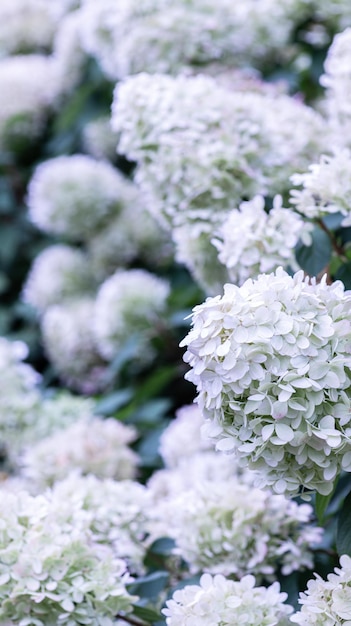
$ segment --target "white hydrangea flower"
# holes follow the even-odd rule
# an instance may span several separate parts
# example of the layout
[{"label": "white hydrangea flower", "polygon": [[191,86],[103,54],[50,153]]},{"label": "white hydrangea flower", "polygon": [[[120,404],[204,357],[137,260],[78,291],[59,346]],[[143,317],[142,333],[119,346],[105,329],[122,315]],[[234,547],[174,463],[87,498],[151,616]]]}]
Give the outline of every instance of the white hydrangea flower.
[{"label": "white hydrangea flower", "polygon": [[313,566],[311,546],[321,541],[321,529],[310,526],[313,510],[308,504],[300,505],[284,496],[253,488],[251,484],[245,484],[238,478],[198,482],[192,487],[168,499],[167,506],[158,510],[168,518],[168,535],[176,540],[176,553],[189,563],[192,572],[208,571],[213,574],[231,575],[238,579],[246,574],[251,573],[261,580],[274,580],[280,567],[284,575]]},{"label": "white hydrangea flower", "polygon": [[70,425],[35,443],[23,453],[21,460],[22,473],[25,478],[30,480],[40,489],[66,477],[71,471],[75,470],[85,475],[90,473],[102,478],[112,478],[120,480],[130,479],[135,476],[139,457],[127,446],[136,438],[136,431],[131,427],[123,424],[112,418],[106,420],[96,417],[88,416],[76,420]]},{"label": "white hydrangea flower", "polygon": [[159,452],[166,467],[171,468],[176,468],[183,459],[202,451],[213,449],[213,441],[205,437],[200,433],[205,421],[199,407],[195,404],[183,406],[177,410],[175,418],[163,432],[160,438]]},{"label": "white hydrangea flower", "polygon": [[290,0],[281,3],[276,0],[265,0],[258,3],[254,0],[248,0],[244,3],[234,3],[229,0],[220,0],[215,4],[209,0],[179,0],[170,6],[163,0],[129,0],[116,3],[112,0],[102,0],[98,3],[88,0],[83,3],[81,22],[83,44],[88,52],[97,58],[104,72],[113,80],[144,71],[153,72],[176,73],[184,67],[200,67],[217,60],[223,64],[238,66],[252,63],[256,66],[262,65],[277,50],[287,45],[295,23],[305,14],[303,3]]},{"label": "white hydrangea flower", "polygon": [[23,447],[62,428],[69,425],[79,418],[93,413],[94,403],[90,400],[73,396],[66,392],[49,398],[44,398],[37,387],[41,377],[30,366],[22,361],[27,354],[27,347],[21,342],[10,342],[4,338],[0,338],[0,438],[1,446],[5,446],[7,454],[14,460]]},{"label": "white hydrangea flower", "polygon": [[60,304],[64,301],[92,293],[95,285],[88,262],[88,258],[81,250],[62,244],[56,244],[45,249],[37,255],[27,277],[23,292],[23,300],[30,304],[40,313],[45,312],[52,304]]},{"label": "white hydrangea flower", "polygon": [[1,85],[0,104],[0,144],[2,149],[9,150],[19,141],[30,141],[38,138],[44,129],[49,111],[55,103],[58,93],[54,68],[51,57],[38,54],[18,55],[0,59],[0,81]]},{"label": "white hydrangea flower", "polygon": [[20,53],[27,53],[50,48],[57,24],[57,19],[51,8],[49,3],[45,0],[2,0],[0,7],[0,57]]},{"label": "white hydrangea flower", "polygon": [[[172,238],[175,245],[175,257],[177,262],[185,265],[197,283],[204,291],[207,295],[214,295],[221,291],[224,283],[228,282],[229,278],[227,268],[218,260],[218,251],[212,241],[215,229],[214,223],[208,220],[207,222],[199,221],[188,223],[181,226],[174,227],[172,230]],[[217,214],[218,222],[225,221],[227,215],[222,215],[220,220]]]},{"label": "white hydrangea flower", "polygon": [[299,624],[302,626],[349,626],[351,613],[351,557],[343,554],[340,558],[340,567],[335,568],[334,573],[329,574],[326,582],[317,574],[315,574],[315,579],[308,580],[306,592],[300,593],[299,601],[302,606],[301,611],[294,614],[291,618],[291,622]]},{"label": "white hydrangea flower", "polygon": [[119,482],[107,479],[101,480],[92,475],[82,477],[76,474],[71,474],[64,481],[55,483],[52,493],[53,506],[57,508],[57,516],[65,516],[65,508],[69,517],[73,517],[79,523],[83,511],[88,514],[80,521],[90,529],[94,541],[112,548],[115,556],[126,561],[129,571],[133,573],[141,573],[143,569],[143,561],[146,551],[146,542],[148,522],[148,510],[150,506],[150,495],[146,487],[130,480],[123,480]]},{"label": "white hydrangea flower", "polygon": [[87,155],[76,154],[69,156],[59,156],[44,162],[37,167],[28,187],[28,204],[30,217],[35,225],[44,231],[72,239],[89,239],[98,227],[102,227],[112,217],[119,213],[124,201],[125,188],[130,186],[119,172],[108,162],[96,160]]},{"label": "white hydrangea flower", "polygon": [[341,147],[346,146],[350,147],[349,134],[351,127],[351,72],[350,68],[351,52],[351,27],[336,35],[329,49],[325,62],[325,73],[321,78],[321,84],[327,88],[325,106],[332,132],[332,139],[334,144],[336,143]]},{"label": "white hydrangea flower", "polygon": [[128,594],[125,585],[130,580],[123,560],[115,558],[112,550],[107,546],[99,545],[92,541],[92,533],[80,526],[62,527],[50,512],[50,501],[43,496],[31,497],[23,492],[17,495],[3,492],[0,505],[0,516],[2,529],[0,547],[0,620],[10,619],[16,624],[34,623],[38,626],[53,626],[58,623],[69,626],[73,623],[82,623],[93,626],[113,626],[114,618],[119,611],[130,611],[132,602],[136,599]]},{"label": "white hydrangea flower", "polygon": [[265,210],[265,199],[261,196],[257,196],[250,201],[241,203],[238,209],[232,210],[217,232],[213,242],[219,252],[218,256],[219,260],[228,269],[229,281],[240,286],[249,278],[254,278],[261,273],[274,271],[279,266],[289,267],[295,270],[299,269],[295,256],[294,250],[300,238],[307,243],[309,230],[308,226],[301,216],[286,208],[282,207],[282,196],[276,196],[273,201],[273,207],[268,214]]},{"label": "white hydrangea flower", "polygon": [[270,485],[277,493],[298,493],[300,487],[326,494],[331,492],[334,480],[341,470],[351,471],[350,412],[351,384],[349,370],[351,363],[351,322],[350,311],[351,295],[339,280],[331,285],[326,284],[326,277],[317,285],[314,279],[305,278],[302,271],[290,277],[281,267],[273,274],[262,274],[255,281],[249,280],[239,287],[227,283],[224,288],[224,295],[206,299],[205,303],[194,308],[192,329],[181,345],[189,347],[184,357],[193,369],[185,376],[197,386],[199,405],[209,423],[208,434],[216,438],[218,450],[235,451],[241,463],[261,473],[261,486]]},{"label": "white hydrangea flower", "polygon": [[78,11],[75,11],[66,15],[60,22],[55,34],[53,45],[52,57],[55,68],[60,95],[69,93],[78,85],[82,78],[87,56],[85,52],[82,48],[80,37],[80,15]]},{"label": "white hydrangea flower", "polygon": [[103,282],[97,294],[95,307],[93,324],[97,345],[102,356],[107,360],[111,360],[117,355],[118,351],[128,337],[134,334],[141,334],[144,353],[139,355],[142,360],[151,358],[151,346],[149,346],[150,339],[154,336],[156,327],[166,306],[166,300],[169,294],[169,283],[145,270],[132,270],[118,271]]},{"label": "white hydrangea flower", "polygon": [[118,141],[118,135],[111,129],[110,118],[109,116],[99,116],[86,123],[83,129],[83,143],[85,151],[97,159],[106,159],[112,161],[116,158],[116,148]]},{"label": "white hydrangea flower", "polygon": [[322,155],[318,163],[311,164],[307,173],[293,175],[291,179],[294,185],[303,185],[301,190],[293,189],[291,192],[291,202],[295,205],[297,210],[308,218],[319,219],[325,215],[339,212],[345,216],[342,225],[347,226],[351,226],[351,154],[349,150],[346,149],[335,152],[332,156]]},{"label": "white hydrangea flower", "polygon": [[43,345],[48,357],[61,379],[71,388],[89,394],[95,393],[103,388],[106,384],[106,364],[101,358],[93,331],[92,325],[95,303],[93,299],[83,297],[78,300],[73,300],[60,305],[53,305],[46,310],[41,319],[41,329]]},{"label": "white hydrangea flower", "polygon": [[161,611],[165,614],[167,626],[199,626],[235,626],[240,623],[246,626],[287,626],[289,622],[288,616],[293,612],[292,606],[284,604],[288,594],[280,592],[280,585],[276,582],[267,588],[255,586],[256,582],[254,576],[248,575],[237,581],[227,580],[224,576],[218,575],[213,577],[207,573],[202,575],[199,585],[188,585],[174,593],[171,600],[166,601],[166,608]]},{"label": "white hydrangea flower", "polygon": [[300,102],[285,95],[243,91],[237,92],[219,86],[214,79],[204,75],[191,77],[141,74],[127,79],[116,87],[112,111],[112,127],[122,135],[117,150],[138,163],[136,179],[142,190],[147,208],[162,222],[174,228],[196,220],[213,224],[221,223],[224,215],[238,206],[242,198],[267,193],[272,195],[285,189],[290,175],[307,167],[313,157],[320,153],[325,134],[324,129],[325,123],[317,113]]},{"label": "white hydrangea flower", "polygon": [[141,204],[141,197],[134,188],[130,202],[122,210],[119,216],[110,222],[106,227],[95,234],[88,243],[87,248],[90,266],[95,276],[100,282],[104,280],[118,269],[123,269],[133,261],[140,260],[148,267],[159,267],[173,258],[173,248],[169,233],[163,230],[153,217]]}]

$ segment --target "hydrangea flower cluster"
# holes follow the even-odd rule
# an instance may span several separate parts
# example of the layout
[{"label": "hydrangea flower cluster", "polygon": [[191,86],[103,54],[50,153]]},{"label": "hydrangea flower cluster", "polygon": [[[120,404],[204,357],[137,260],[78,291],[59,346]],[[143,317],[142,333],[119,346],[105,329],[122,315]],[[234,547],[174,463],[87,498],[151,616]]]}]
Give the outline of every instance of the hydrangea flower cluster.
[{"label": "hydrangea flower cluster", "polygon": [[31,497],[23,492],[17,495],[2,492],[0,512],[2,530],[0,549],[0,619],[25,624],[34,623],[38,626],[53,626],[58,623],[69,626],[73,623],[82,623],[94,626],[113,626],[115,615],[120,611],[130,611],[134,597],[130,596],[125,587],[129,579],[124,561],[116,558],[109,547],[96,544],[87,530],[79,526],[62,527],[50,512],[50,501],[44,497]]},{"label": "hydrangea flower cluster", "polygon": [[43,438],[26,450],[21,459],[22,474],[40,489],[66,477],[73,470],[77,471],[84,475],[90,473],[102,478],[112,478],[120,480],[129,479],[135,477],[139,457],[127,446],[136,439],[136,432],[134,428],[123,424],[112,418],[106,419],[89,416],[87,416],[76,420],[66,428],[62,428],[50,436]]},{"label": "hydrangea flower cluster", "polygon": [[315,490],[324,495],[331,493],[334,480],[341,470],[351,471],[350,404],[351,328],[350,309],[351,295],[339,281],[328,286],[325,278],[317,285],[314,279],[305,278],[302,271],[290,277],[281,267],[273,274],[262,274],[255,280],[248,280],[240,287],[228,284],[224,288],[224,295],[211,298],[194,308],[192,329],[181,345],[188,347],[184,357],[192,368],[186,377],[197,386],[199,405],[209,423],[208,434],[216,438],[218,449],[235,453],[243,464],[261,473],[260,486],[272,486],[277,493],[288,492],[292,495],[298,493],[301,485],[305,490]]},{"label": "hydrangea flower cluster", "polygon": [[321,84],[327,88],[325,107],[327,111],[333,136],[333,144],[350,147],[349,136],[349,131],[351,127],[351,73],[350,69],[351,49],[351,28],[347,28],[345,31],[336,35],[328,51],[327,57],[325,61],[325,73],[321,78]]},{"label": "hydrangea flower cluster", "polygon": [[81,45],[80,36],[80,15],[77,10],[64,16],[60,22],[53,41],[52,57],[60,92],[64,96],[71,93],[82,79],[85,66],[86,66],[87,56]]},{"label": "hydrangea flower cluster", "polygon": [[31,305],[40,313],[45,312],[51,305],[60,304],[64,301],[91,294],[95,286],[90,270],[87,256],[80,250],[64,244],[56,244],[45,249],[36,257],[27,278],[23,291],[23,300]]},{"label": "hydrangea flower cluster", "polygon": [[218,259],[228,269],[229,281],[240,286],[249,278],[254,278],[260,273],[273,271],[280,266],[289,267],[295,270],[299,269],[296,260],[294,250],[300,238],[309,244],[309,226],[300,216],[289,209],[282,207],[282,196],[275,196],[273,203],[273,207],[268,214],[265,210],[265,199],[261,196],[256,196],[250,201],[241,203],[238,209],[232,210],[217,232],[213,243],[219,251]]},{"label": "hydrangea flower cluster", "polygon": [[103,227],[109,219],[119,213],[124,202],[125,195],[130,196],[130,183],[108,162],[96,160],[89,156],[77,154],[69,156],[60,156],[41,163],[36,169],[28,188],[28,203],[30,218],[41,230],[75,240],[84,240],[90,237],[99,227]]},{"label": "hydrangea flower cluster", "polygon": [[181,461],[199,452],[210,450],[214,447],[212,440],[201,435],[201,430],[204,424],[204,418],[199,408],[196,404],[184,406],[177,410],[175,418],[164,431],[160,437],[159,452],[166,467],[171,468],[175,468],[179,465]]},{"label": "hydrangea flower cluster", "polygon": [[142,338],[140,352],[140,359],[150,359],[152,355],[151,347],[146,347],[155,333],[156,326],[166,307],[166,301],[169,294],[169,283],[145,270],[132,270],[118,271],[104,281],[100,287],[96,298],[94,318],[94,331],[99,351],[105,359],[112,360],[116,355],[128,336],[140,334]]},{"label": "hydrangea flower cluster", "polygon": [[314,579],[310,580],[307,585],[307,589],[303,594],[301,592],[299,601],[302,606],[301,611],[294,614],[291,618],[291,622],[305,626],[348,626],[350,622],[351,590],[351,557],[343,554],[340,558],[340,567],[335,568],[334,573],[329,574],[325,582],[317,573]]},{"label": "hydrangea flower cluster", "polygon": [[203,574],[198,585],[188,585],[174,593],[172,599],[166,602],[166,608],[162,610],[166,617],[166,626],[198,626],[201,622],[202,626],[233,626],[237,624],[245,624],[245,626],[287,626],[289,622],[289,616],[294,609],[285,603],[288,594],[280,592],[280,586],[276,582],[267,588],[255,586],[256,582],[254,576],[250,575],[243,577],[241,581],[233,581],[219,575],[213,577],[208,574]]},{"label": "hydrangea flower cluster", "polygon": [[162,229],[156,221],[141,205],[140,196],[136,193],[130,204],[124,207],[118,217],[111,221],[108,226],[96,233],[87,244],[87,251],[89,258],[89,264],[93,273],[97,280],[102,281],[113,274],[117,269],[127,267],[136,260],[145,263],[147,267],[158,267],[172,258],[173,247],[168,233]]},{"label": "hydrangea flower cluster", "polygon": [[283,575],[313,566],[311,545],[319,543],[321,539],[321,529],[310,526],[313,510],[308,504],[300,505],[284,496],[253,488],[252,485],[243,484],[238,477],[224,480],[203,481],[169,499],[164,511],[166,518],[163,523],[168,526],[168,533],[176,542],[176,553],[189,563],[192,572],[207,571],[214,574],[232,575],[236,580],[249,573],[253,574],[260,580],[274,580],[280,567]]},{"label": "hydrangea flower cluster", "polygon": [[209,0],[194,0],[190,3],[183,0],[179,0],[170,7],[160,0],[131,0],[127,3],[116,4],[113,0],[100,0],[99,4],[92,2],[85,2],[81,15],[83,45],[88,52],[97,58],[106,75],[114,80],[143,71],[175,73],[187,66],[203,66],[214,61],[236,66],[254,61],[256,66],[263,63],[277,49],[287,44],[296,21],[304,15],[303,3],[290,0],[282,5],[276,0],[266,0],[258,6],[256,0],[247,0],[243,6],[226,0],[220,0],[215,4]]},{"label": "hydrangea flower cluster", "polygon": [[344,149],[337,152],[331,156],[325,155],[321,156],[319,162],[310,165],[308,173],[296,174],[291,177],[292,182],[296,185],[302,185],[303,189],[293,189],[291,192],[291,201],[299,212],[309,218],[315,219],[319,219],[326,215],[340,212],[344,217],[342,225],[346,227],[351,225],[351,156],[350,150]]},{"label": "hydrangea flower cluster", "polygon": [[213,78],[202,76],[193,77],[141,74],[127,79],[116,88],[112,110],[112,127],[122,135],[117,150],[138,163],[136,180],[143,190],[148,208],[156,217],[174,228],[196,220],[217,224],[228,211],[237,207],[242,198],[284,189],[289,176],[310,163],[312,158],[320,152],[323,139],[324,122],[316,112],[294,99],[284,95],[273,95],[266,93],[234,92],[219,86]]},{"label": "hydrangea flower cluster", "polygon": [[1,95],[0,120],[0,145],[3,150],[11,150],[24,142],[29,142],[38,138],[44,129],[48,114],[55,102],[58,94],[58,90],[52,58],[37,54],[5,57],[0,60],[0,81],[2,86]]},{"label": "hydrangea flower cluster", "polygon": [[64,481],[55,483],[52,493],[52,508],[57,511],[58,518],[65,517],[75,520],[74,524],[84,524],[90,529],[94,542],[109,546],[117,558],[121,558],[126,562],[131,573],[140,573],[144,570],[143,561],[145,556],[147,531],[149,523],[148,512],[150,505],[150,496],[147,489],[141,484],[128,480],[118,482],[108,479],[100,480],[92,475],[82,477],[74,473],[67,477]]},{"label": "hydrangea flower cluster", "polygon": [[6,56],[12,54],[33,52],[39,49],[50,48],[57,24],[56,16],[49,3],[44,0],[2,0],[0,8],[0,57]]},{"label": "hydrangea flower cluster", "polygon": [[94,334],[92,324],[94,313],[95,302],[94,298],[83,298],[58,305],[54,305],[48,308],[41,320],[41,327],[42,339],[45,351],[61,379],[71,388],[87,394],[95,393],[106,385],[106,363],[101,357]]}]

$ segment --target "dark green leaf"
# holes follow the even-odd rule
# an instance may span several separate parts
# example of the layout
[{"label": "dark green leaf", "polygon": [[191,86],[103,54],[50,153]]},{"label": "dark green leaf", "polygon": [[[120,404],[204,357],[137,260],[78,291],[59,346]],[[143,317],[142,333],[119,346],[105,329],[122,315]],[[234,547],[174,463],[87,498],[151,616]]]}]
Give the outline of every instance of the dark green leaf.
[{"label": "dark green leaf", "polygon": [[175,541],[168,537],[163,537],[158,539],[150,546],[149,550],[155,554],[164,556],[168,556],[172,554],[175,545]]},{"label": "dark green leaf", "polygon": [[139,578],[134,581],[128,588],[132,594],[136,594],[143,598],[152,599],[156,599],[163,590],[164,590],[168,583],[169,579],[169,573],[165,571],[157,571],[147,575]]},{"label": "dark green leaf", "polygon": [[346,498],[344,502],[343,506],[339,514],[337,526],[336,545],[338,553],[341,557],[342,554],[347,554],[351,556],[351,491]]},{"label": "dark green leaf", "polygon": [[134,604],[133,607],[133,615],[147,623],[154,624],[162,621],[162,615],[154,610]]},{"label": "dark green leaf", "polygon": [[335,479],[333,487],[331,491],[328,495],[323,495],[319,493],[316,493],[315,498],[315,510],[318,522],[318,523],[323,526],[325,513],[329,504],[332,499],[335,489],[337,485],[339,476],[338,475],[336,479]]},{"label": "dark green leaf", "polygon": [[330,239],[327,233],[317,226],[312,233],[312,242],[310,246],[306,246],[300,242],[296,249],[296,258],[301,268],[311,276],[316,276],[327,267],[330,261],[332,252],[332,247]]},{"label": "dark green leaf", "polygon": [[95,413],[98,415],[110,416],[117,412],[120,408],[124,406],[132,399],[134,392],[132,389],[125,388],[108,395],[101,399],[96,405],[95,409]]},{"label": "dark green leaf", "polygon": [[339,268],[335,274],[335,279],[340,280],[344,283],[346,289],[351,289],[351,262],[349,262],[344,264]]}]

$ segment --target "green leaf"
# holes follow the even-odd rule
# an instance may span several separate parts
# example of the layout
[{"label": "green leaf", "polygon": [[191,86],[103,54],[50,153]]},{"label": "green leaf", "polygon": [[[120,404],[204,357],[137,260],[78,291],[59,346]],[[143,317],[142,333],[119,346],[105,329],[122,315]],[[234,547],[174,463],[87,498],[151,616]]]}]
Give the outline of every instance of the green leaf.
[{"label": "green leaf", "polygon": [[137,605],[133,605],[133,615],[147,623],[152,624],[158,623],[163,620],[161,615],[154,610],[149,608]]},{"label": "green leaf", "polygon": [[127,389],[122,389],[106,396],[97,403],[95,407],[95,414],[100,415],[108,416],[112,415],[118,411],[122,407],[126,405],[133,397],[134,391],[129,388],[125,388]]},{"label": "green leaf", "polygon": [[351,262],[349,262],[344,264],[339,268],[335,274],[335,279],[337,280],[341,280],[344,284],[346,289],[351,289]]},{"label": "green leaf", "polygon": [[[169,573],[165,571],[157,571],[152,573],[134,580],[132,584],[127,586],[129,590],[132,594],[136,594],[145,599],[146,598],[149,600],[157,599],[160,593],[164,590],[168,583],[169,579]],[[157,619],[161,618],[158,614]]]},{"label": "green leaf", "polygon": [[168,537],[163,537],[158,539],[151,545],[149,549],[152,553],[164,556],[168,556],[172,554],[175,546],[175,541]]},{"label": "green leaf", "polygon": [[332,253],[332,246],[331,241],[327,233],[323,231],[320,227],[315,227],[312,233],[312,242],[310,246],[306,246],[300,242],[296,248],[296,259],[301,268],[311,276],[316,276],[323,270],[326,268],[330,261]]},{"label": "green leaf", "polygon": [[337,526],[336,543],[337,551],[340,556],[344,554],[351,555],[351,493],[350,491],[345,500],[342,508],[339,514]]},{"label": "green leaf", "polygon": [[317,492],[315,496],[315,510],[318,522],[318,523],[323,526],[325,513],[334,493],[338,482],[339,477],[338,475],[334,482],[333,487],[331,491],[328,495],[323,495]]}]

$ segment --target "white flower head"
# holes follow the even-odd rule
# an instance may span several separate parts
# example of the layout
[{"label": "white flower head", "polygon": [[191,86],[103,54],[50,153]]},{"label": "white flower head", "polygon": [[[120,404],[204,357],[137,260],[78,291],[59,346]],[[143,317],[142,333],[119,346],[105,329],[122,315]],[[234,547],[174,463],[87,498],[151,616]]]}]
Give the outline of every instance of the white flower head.
[{"label": "white flower head", "polygon": [[239,205],[243,197],[252,197],[257,194],[272,195],[285,189],[290,175],[308,165],[324,144],[324,121],[316,112],[296,100],[285,95],[260,92],[235,91],[222,87],[212,78],[202,75],[189,77],[139,74],[124,81],[116,87],[112,109],[112,126],[121,136],[117,150],[138,163],[136,179],[143,192],[147,208],[163,223],[172,228],[199,221],[217,225],[223,221],[223,216]]},{"label": "white flower head", "polygon": [[129,335],[138,333],[142,336],[145,351],[144,355],[140,354],[140,358],[148,360],[151,355],[150,339],[154,336],[157,324],[166,307],[166,301],[169,294],[169,285],[166,281],[145,270],[119,270],[107,279],[102,284],[97,294],[94,315],[94,331],[99,351],[105,359],[112,360]]},{"label": "white flower head", "polygon": [[38,140],[45,127],[49,111],[51,110],[57,98],[58,92],[54,67],[51,57],[37,54],[11,56],[0,60],[0,81],[1,85],[0,106],[0,144],[2,149],[10,150],[17,146],[18,142]]},{"label": "white flower head", "polygon": [[160,438],[159,452],[167,468],[176,468],[182,460],[199,452],[214,448],[212,439],[202,436],[201,431],[204,424],[204,418],[197,404],[193,404],[184,406],[177,410],[175,418],[164,431]]},{"label": "white flower head", "polygon": [[130,186],[118,171],[108,162],[96,160],[89,156],[77,154],[69,156],[59,156],[42,163],[37,167],[28,187],[28,204],[30,217],[35,225],[43,231],[63,236],[69,239],[89,239],[96,229],[105,225],[107,221],[120,212],[125,186]]},{"label": "white flower head", "polygon": [[57,19],[49,3],[44,0],[2,0],[0,7],[0,57],[10,55],[21,53],[35,52],[39,50],[50,49],[55,30],[57,26]]},{"label": "white flower head", "polygon": [[351,52],[351,29],[350,27],[336,35],[329,49],[325,62],[325,73],[321,78],[321,84],[327,88],[325,106],[329,121],[332,134],[332,142],[340,147],[350,147],[349,132],[351,125],[351,72],[350,68]]},{"label": "white flower head", "polygon": [[137,437],[134,429],[111,418],[104,420],[97,417],[88,416],[75,420],[72,424],[67,426],[47,437],[43,438],[26,450],[21,459],[22,471],[23,476],[29,479],[40,489],[66,477],[72,471],[77,471],[84,475],[91,473],[101,478],[112,478],[120,480],[130,479],[135,476],[139,457],[127,446]]},{"label": "white flower head", "polygon": [[52,513],[50,499],[43,496],[32,497],[23,492],[16,495],[4,492],[1,495],[0,514],[2,533],[0,547],[0,621],[8,619],[16,623],[27,623],[28,617],[38,626],[50,626],[59,622],[66,626],[83,621],[88,625],[102,624],[111,626],[118,611],[130,611],[132,602],[136,599],[128,594],[125,585],[129,580],[124,561],[115,557],[112,548],[94,543],[91,531],[79,524],[61,525]]},{"label": "white flower head", "polygon": [[302,626],[326,626],[343,625],[347,626],[350,624],[351,608],[351,557],[343,554],[340,558],[340,567],[335,568],[334,573],[329,574],[325,582],[318,574],[315,574],[315,578],[308,581],[306,591],[301,593],[299,601],[302,606],[301,611],[296,613],[291,617],[291,621]]},{"label": "white flower head", "polygon": [[279,266],[289,267],[295,270],[299,269],[295,257],[294,250],[300,238],[308,242],[309,229],[307,223],[300,216],[289,209],[282,207],[282,200],[280,196],[274,197],[273,208],[267,213],[264,208],[265,202],[263,196],[257,196],[250,201],[241,203],[238,209],[232,210],[217,232],[213,243],[219,251],[218,257],[221,263],[227,267],[230,282],[240,286],[249,278],[254,278],[261,273],[274,271]]},{"label": "white flower head", "polygon": [[322,155],[318,163],[314,163],[309,166],[309,171],[305,173],[296,174],[291,177],[292,182],[296,185],[302,185],[302,189],[293,189],[291,192],[291,201],[299,212],[309,218],[315,218],[319,219],[326,215],[340,212],[344,217],[342,225],[346,227],[351,225],[351,154],[349,150],[343,149],[335,152],[332,156]]},{"label": "white flower head", "polygon": [[208,421],[208,434],[216,439],[218,449],[235,453],[243,464],[261,473],[260,486],[270,485],[278,493],[298,494],[300,486],[326,495],[331,492],[333,481],[342,469],[351,470],[350,421],[350,406],[351,384],[349,370],[351,363],[351,320],[350,311],[351,295],[339,281],[329,286],[324,278],[318,285],[314,279],[305,278],[302,271],[290,277],[281,267],[273,274],[262,274],[255,280],[248,280],[240,287],[228,284],[224,288],[224,295],[210,298],[194,309],[192,329],[181,345],[188,346],[184,358],[192,368],[186,377],[197,386],[199,405]]},{"label": "white flower head", "polygon": [[166,607],[163,611],[166,617],[167,626],[183,626],[186,622],[187,626],[234,626],[238,624],[245,624],[245,626],[287,626],[289,622],[288,616],[292,613],[292,607],[284,603],[287,597],[287,593],[281,593],[279,583],[274,583],[268,588],[254,586],[256,582],[254,576],[248,575],[238,582],[226,579],[223,575],[212,576],[206,573],[202,575],[199,585],[189,585],[175,592],[171,600],[167,601]]},{"label": "white flower head", "polygon": [[50,306],[43,315],[41,319],[41,329],[44,348],[49,359],[60,377],[70,387],[87,394],[95,393],[106,385],[106,363],[102,360],[93,331],[92,324],[95,302],[92,298],[82,297],[76,300],[71,300],[62,304]]},{"label": "white flower head", "polygon": [[23,291],[23,300],[30,304],[41,314],[53,304],[60,304],[64,301],[90,294],[95,286],[95,282],[91,274],[87,257],[81,250],[62,244],[56,244],[45,249],[37,255],[28,275]]},{"label": "white flower head", "polygon": [[71,518],[76,519],[77,524],[82,523],[90,529],[94,541],[112,548],[115,557],[125,560],[131,573],[140,573],[144,570],[143,561],[146,551],[146,545],[148,521],[148,512],[150,505],[150,496],[147,489],[142,485],[131,480],[125,480],[117,481],[106,478],[102,480],[93,475],[81,476],[76,473],[68,474],[67,479],[55,483],[52,492],[52,502],[60,519],[64,515],[67,508],[67,522]]},{"label": "white flower head", "polygon": [[259,66],[270,58],[274,51],[287,45],[295,23],[301,18],[301,4],[295,0],[282,3],[275,0],[265,0],[258,4],[253,0],[248,0],[244,3],[234,3],[229,0],[218,0],[217,4],[208,0],[194,0],[190,3],[185,0],[179,0],[171,6],[162,0],[130,0],[116,3],[112,0],[101,0],[98,4],[89,0],[84,2],[81,16],[83,44],[88,52],[96,58],[107,76],[115,80],[143,71],[171,73],[176,74],[184,68],[205,66],[213,62],[236,67],[247,64]]},{"label": "white flower head", "polygon": [[284,496],[253,488],[252,484],[245,484],[240,477],[198,481],[191,487],[168,498],[165,506],[159,508],[160,515],[164,516],[164,525],[168,524],[168,533],[176,542],[175,550],[189,565],[193,573],[207,571],[213,574],[232,575],[236,580],[249,573],[253,574],[260,580],[275,581],[280,567],[284,575],[313,565],[311,545],[319,543],[321,538],[321,529],[310,526],[313,509],[307,504],[299,505]]}]

